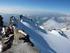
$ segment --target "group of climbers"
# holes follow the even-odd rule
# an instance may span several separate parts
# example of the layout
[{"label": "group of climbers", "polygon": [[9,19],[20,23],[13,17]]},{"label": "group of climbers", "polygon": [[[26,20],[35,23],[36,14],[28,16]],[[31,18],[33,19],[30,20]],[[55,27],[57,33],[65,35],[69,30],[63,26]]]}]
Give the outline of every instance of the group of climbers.
[{"label": "group of climbers", "polygon": [[[3,45],[4,45],[2,49],[2,51],[4,51],[11,47],[14,39],[14,31],[12,26],[10,25],[6,27],[7,26],[4,26],[3,18],[0,14],[0,43],[1,41]],[[7,40],[7,41],[2,39],[6,38]],[[5,45],[6,45],[6,46],[5,47]]]},{"label": "group of climbers", "polygon": [[[6,50],[8,47],[11,47],[12,44],[14,39],[14,29],[13,29],[13,26],[12,26],[13,24],[11,24],[11,22],[10,22],[10,25],[6,27],[6,26],[4,26],[4,24],[3,24],[3,17],[0,15],[0,42],[2,40],[2,38],[4,38],[4,37],[9,37],[9,40],[7,42],[4,43],[9,45],[7,45],[7,48],[3,48],[3,50]],[[34,44],[31,42],[30,37],[28,34],[24,36],[26,36],[18,39],[20,39],[24,40],[24,42],[28,42],[31,43],[32,46],[34,46]],[[12,35],[11,38],[10,35]],[[10,21],[11,21],[11,20]]]}]

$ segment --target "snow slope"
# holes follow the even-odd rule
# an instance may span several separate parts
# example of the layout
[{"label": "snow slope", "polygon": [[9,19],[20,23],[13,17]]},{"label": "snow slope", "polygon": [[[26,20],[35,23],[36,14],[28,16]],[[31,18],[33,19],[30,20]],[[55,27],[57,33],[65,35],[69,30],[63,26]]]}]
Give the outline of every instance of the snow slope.
[{"label": "snow slope", "polygon": [[60,35],[56,30],[51,30],[53,31],[48,32],[49,36],[47,36],[47,40],[50,46],[58,53],[70,53],[70,38],[69,34],[70,34],[69,31],[70,33],[70,30],[65,32],[66,35],[68,35],[69,39],[66,38]]}]

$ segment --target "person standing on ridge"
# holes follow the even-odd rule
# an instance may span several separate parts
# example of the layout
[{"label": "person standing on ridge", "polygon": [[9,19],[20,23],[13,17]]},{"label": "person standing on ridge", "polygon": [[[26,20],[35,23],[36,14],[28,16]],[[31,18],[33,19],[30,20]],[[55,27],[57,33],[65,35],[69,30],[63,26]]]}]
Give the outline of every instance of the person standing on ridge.
[{"label": "person standing on ridge", "polygon": [[3,27],[3,18],[0,14],[0,27]]},{"label": "person standing on ridge", "polygon": [[3,18],[1,14],[0,16],[0,35],[2,35],[3,23]]}]

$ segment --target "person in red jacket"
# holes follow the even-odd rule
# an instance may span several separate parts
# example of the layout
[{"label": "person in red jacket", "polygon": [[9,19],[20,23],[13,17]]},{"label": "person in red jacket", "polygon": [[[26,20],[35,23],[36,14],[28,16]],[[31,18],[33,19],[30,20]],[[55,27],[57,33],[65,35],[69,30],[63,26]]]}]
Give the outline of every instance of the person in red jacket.
[{"label": "person in red jacket", "polygon": [[11,35],[9,34],[14,34],[14,31],[12,26],[10,26],[7,28],[6,35],[7,36]]}]

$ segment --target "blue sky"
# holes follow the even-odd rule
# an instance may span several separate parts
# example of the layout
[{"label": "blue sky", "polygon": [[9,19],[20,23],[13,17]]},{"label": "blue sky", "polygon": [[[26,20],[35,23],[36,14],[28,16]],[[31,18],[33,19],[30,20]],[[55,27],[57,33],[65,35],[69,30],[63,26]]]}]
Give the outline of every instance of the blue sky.
[{"label": "blue sky", "polygon": [[[42,11],[45,12],[49,11],[47,12],[55,12],[66,13],[70,13],[70,0],[0,0],[0,10],[1,8],[0,12],[1,11],[5,12],[3,11],[9,12],[7,11],[16,12],[18,10],[22,11],[20,12],[24,11],[28,12],[26,11],[33,12],[38,11],[36,12],[40,11],[38,12]],[[17,10],[16,11],[16,9],[17,9]],[[23,9],[24,9],[25,10],[23,10]]]}]

